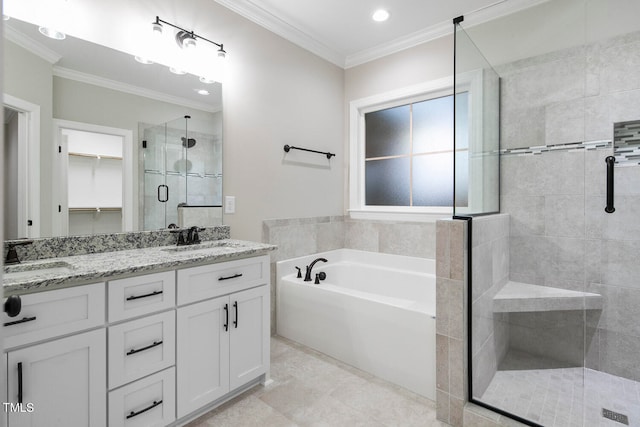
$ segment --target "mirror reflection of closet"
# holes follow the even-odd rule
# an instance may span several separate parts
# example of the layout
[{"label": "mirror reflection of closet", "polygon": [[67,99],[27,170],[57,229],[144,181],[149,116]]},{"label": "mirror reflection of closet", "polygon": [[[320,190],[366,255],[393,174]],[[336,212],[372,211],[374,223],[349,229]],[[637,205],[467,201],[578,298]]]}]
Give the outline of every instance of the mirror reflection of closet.
[{"label": "mirror reflection of closet", "polygon": [[58,127],[60,166],[60,205],[58,209],[61,217],[59,235],[82,235],[104,233],[115,233],[127,230],[127,221],[132,222],[132,203],[127,194],[131,193],[131,169],[129,155],[131,140],[131,131],[120,129],[105,128],[77,123],[73,124],[61,122]]}]

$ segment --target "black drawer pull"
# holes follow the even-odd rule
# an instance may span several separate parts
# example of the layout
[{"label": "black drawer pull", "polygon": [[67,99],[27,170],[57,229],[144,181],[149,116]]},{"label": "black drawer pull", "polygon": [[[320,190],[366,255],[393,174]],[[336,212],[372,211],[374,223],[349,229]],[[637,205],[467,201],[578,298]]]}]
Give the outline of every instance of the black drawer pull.
[{"label": "black drawer pull", "polygon": [[158,291],[154,291],[150,293],[142,295],[137,296],[133,296],[133,295],[126,298],[127,301],[129,301],[144,298],[153,296],[158,295],[163,293],[162,289]]},{"label": "black drawer pull", "polygon": [[131,411],[129,415],[126,416],[126,419],[129,419],[148,411],[163,403],[162,399],[157,401],[153,401],[153,403],[148,407],[136,412],[132,411]]},{"label": "black drawer pull", "polygon": [[17,363],[18,377],[18,403],[21,404],[23,403],[23,379],[22,362]]},{"label": "black drawer pull", "polygon": [[218,281],[219,280],[220,281],[232,279],[240,277],[242,277],[243,274],[241,273],[237,273],[231,276],[223,277],[219,277]]},{"label": "black drawer pull", "polygon": [[229,313],[228,304],[226,304],[224,305],[225,317],[224,330],[227,331],[228,331],[229,317]]},{"label": "black drawer pull", "polygon": [[128,353],[127,351],[126,356],[131,355],[147,350],[163,344],[162,340],[158,341],[154,341],[153,344],[137,349],[131,349]]},{"label": "black drawer pull", "polygon": [[8,322],[4,323],[4,325],[5,327],[18,324],[24,323],[36,320],[36,316],[32,316],[34,317],[25,317],[21,319],[16,321]]}]

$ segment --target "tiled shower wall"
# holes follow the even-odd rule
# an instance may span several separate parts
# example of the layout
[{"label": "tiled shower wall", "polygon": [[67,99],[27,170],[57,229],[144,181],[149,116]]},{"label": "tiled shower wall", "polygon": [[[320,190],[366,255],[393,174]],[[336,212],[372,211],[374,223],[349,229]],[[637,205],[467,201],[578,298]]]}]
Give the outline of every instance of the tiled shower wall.
[{"label": "tiled shower wall", "polygon": [[387,221],[353,220],[344,216],[320,217],[264,220],[263,225],[262,242],[278,245],[278,249],[271,254],[271,281],[272,285],[271,305],[272,334],[276,332],[275,313],[275,265],[278,261],[336,249],[346,248],[435,259],[435,222],[403,222],[399,223]]},{"label": "tiled shower wall", "polygon": [[581,355],[583,340],[588,344],[587,367],[640,381],[640,366],[637,362],[640,351],[640,272],[640,222],[636,219],[640,208],[640,166],[615,167],[615,214],[604,213],[606,193],[605,157],[612,154],[613,148],[609,141],[600,149],[585,149],[583,144],[571,149],[544,151],[540,146],[612,140],[614,122],[640,119],[640,34],[636,33],[589,45],[524,60],[497,69],[502,79],[502,150],[532,147],[542,154],[528,155],[503,154],[501,158],[501,211],[510,214],[510,261],[509,272],[511,280],[598,293],[604,296],[604,310],[587,313],[586,336],[574,335],[582,320],[581,314],[574,320],[569,313],[554,319],[554,329],[550,334],[546,319],[532,317],[513,321],[511,346],[535,354],[573,361]]}]

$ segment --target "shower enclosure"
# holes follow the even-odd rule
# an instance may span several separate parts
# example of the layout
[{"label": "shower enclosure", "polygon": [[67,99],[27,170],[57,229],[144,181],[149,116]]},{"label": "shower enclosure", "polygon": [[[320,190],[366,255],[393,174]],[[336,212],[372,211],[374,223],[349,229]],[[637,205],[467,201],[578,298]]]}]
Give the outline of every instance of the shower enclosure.
[{"label": "shower enclosure", "polygon": [[[142,229],[153,230],[166,228],[173,224],[177,226],[204,225],[214,225],[221,220],[222,176],[222,156],[221,119],[218,113],[213,121],[194,120],[189,115],[158,125],[139,124],[139,133],[141,140],[141,153],[140,158],[143,163],[142,172],[145,178],[141,180],[143,201]],[[199,212],[197,216],[190,214],[195,211]]]},{"label": "shower enclosure", "polygon": [[[507,236],[501,245],[482,252],[471,243],[468,282],[468,350],[469,400],[530,425],[557,426],[640,426],[640,227],[636,218],[640,208],[640,170],[633,133],[640,117],[640,1],[552,0],[474,27],[472,15],[456,26],[456,80],[464,85],[465,73],[481,70],[485,88],[499,82],[500,128],[500,214],[508,216],[509,230],[494,230]],[[611,155],[617,159],[612,168],[614,186],[609,187],[606,160]],[[456,215],[473,215],[481,211],[469,206],[455,207]],[[483,113],[494,111],[497,102],[485,99]],[[482,150],[484,162],[499,158],[490,150]],[[482,138],[495,138],[493,131],[483,126]],[[456,128],[456,139],[465,139],[464,133]],[[614,142],[614,126],[619,133]]]}]

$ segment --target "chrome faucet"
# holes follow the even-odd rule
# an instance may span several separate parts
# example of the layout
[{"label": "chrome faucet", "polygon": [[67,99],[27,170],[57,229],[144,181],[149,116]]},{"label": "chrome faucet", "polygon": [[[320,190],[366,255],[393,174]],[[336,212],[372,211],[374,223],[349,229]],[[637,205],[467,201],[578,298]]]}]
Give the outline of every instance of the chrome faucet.
[{"label": "chrome faucet", "polygon": [[306,266],[306,271],[304,281],[312,281],[311,276],[312,269],[314,266],[318,261],[327,262],[327,259],[323,258],[318,258],[314,260],[310,265]]}]

